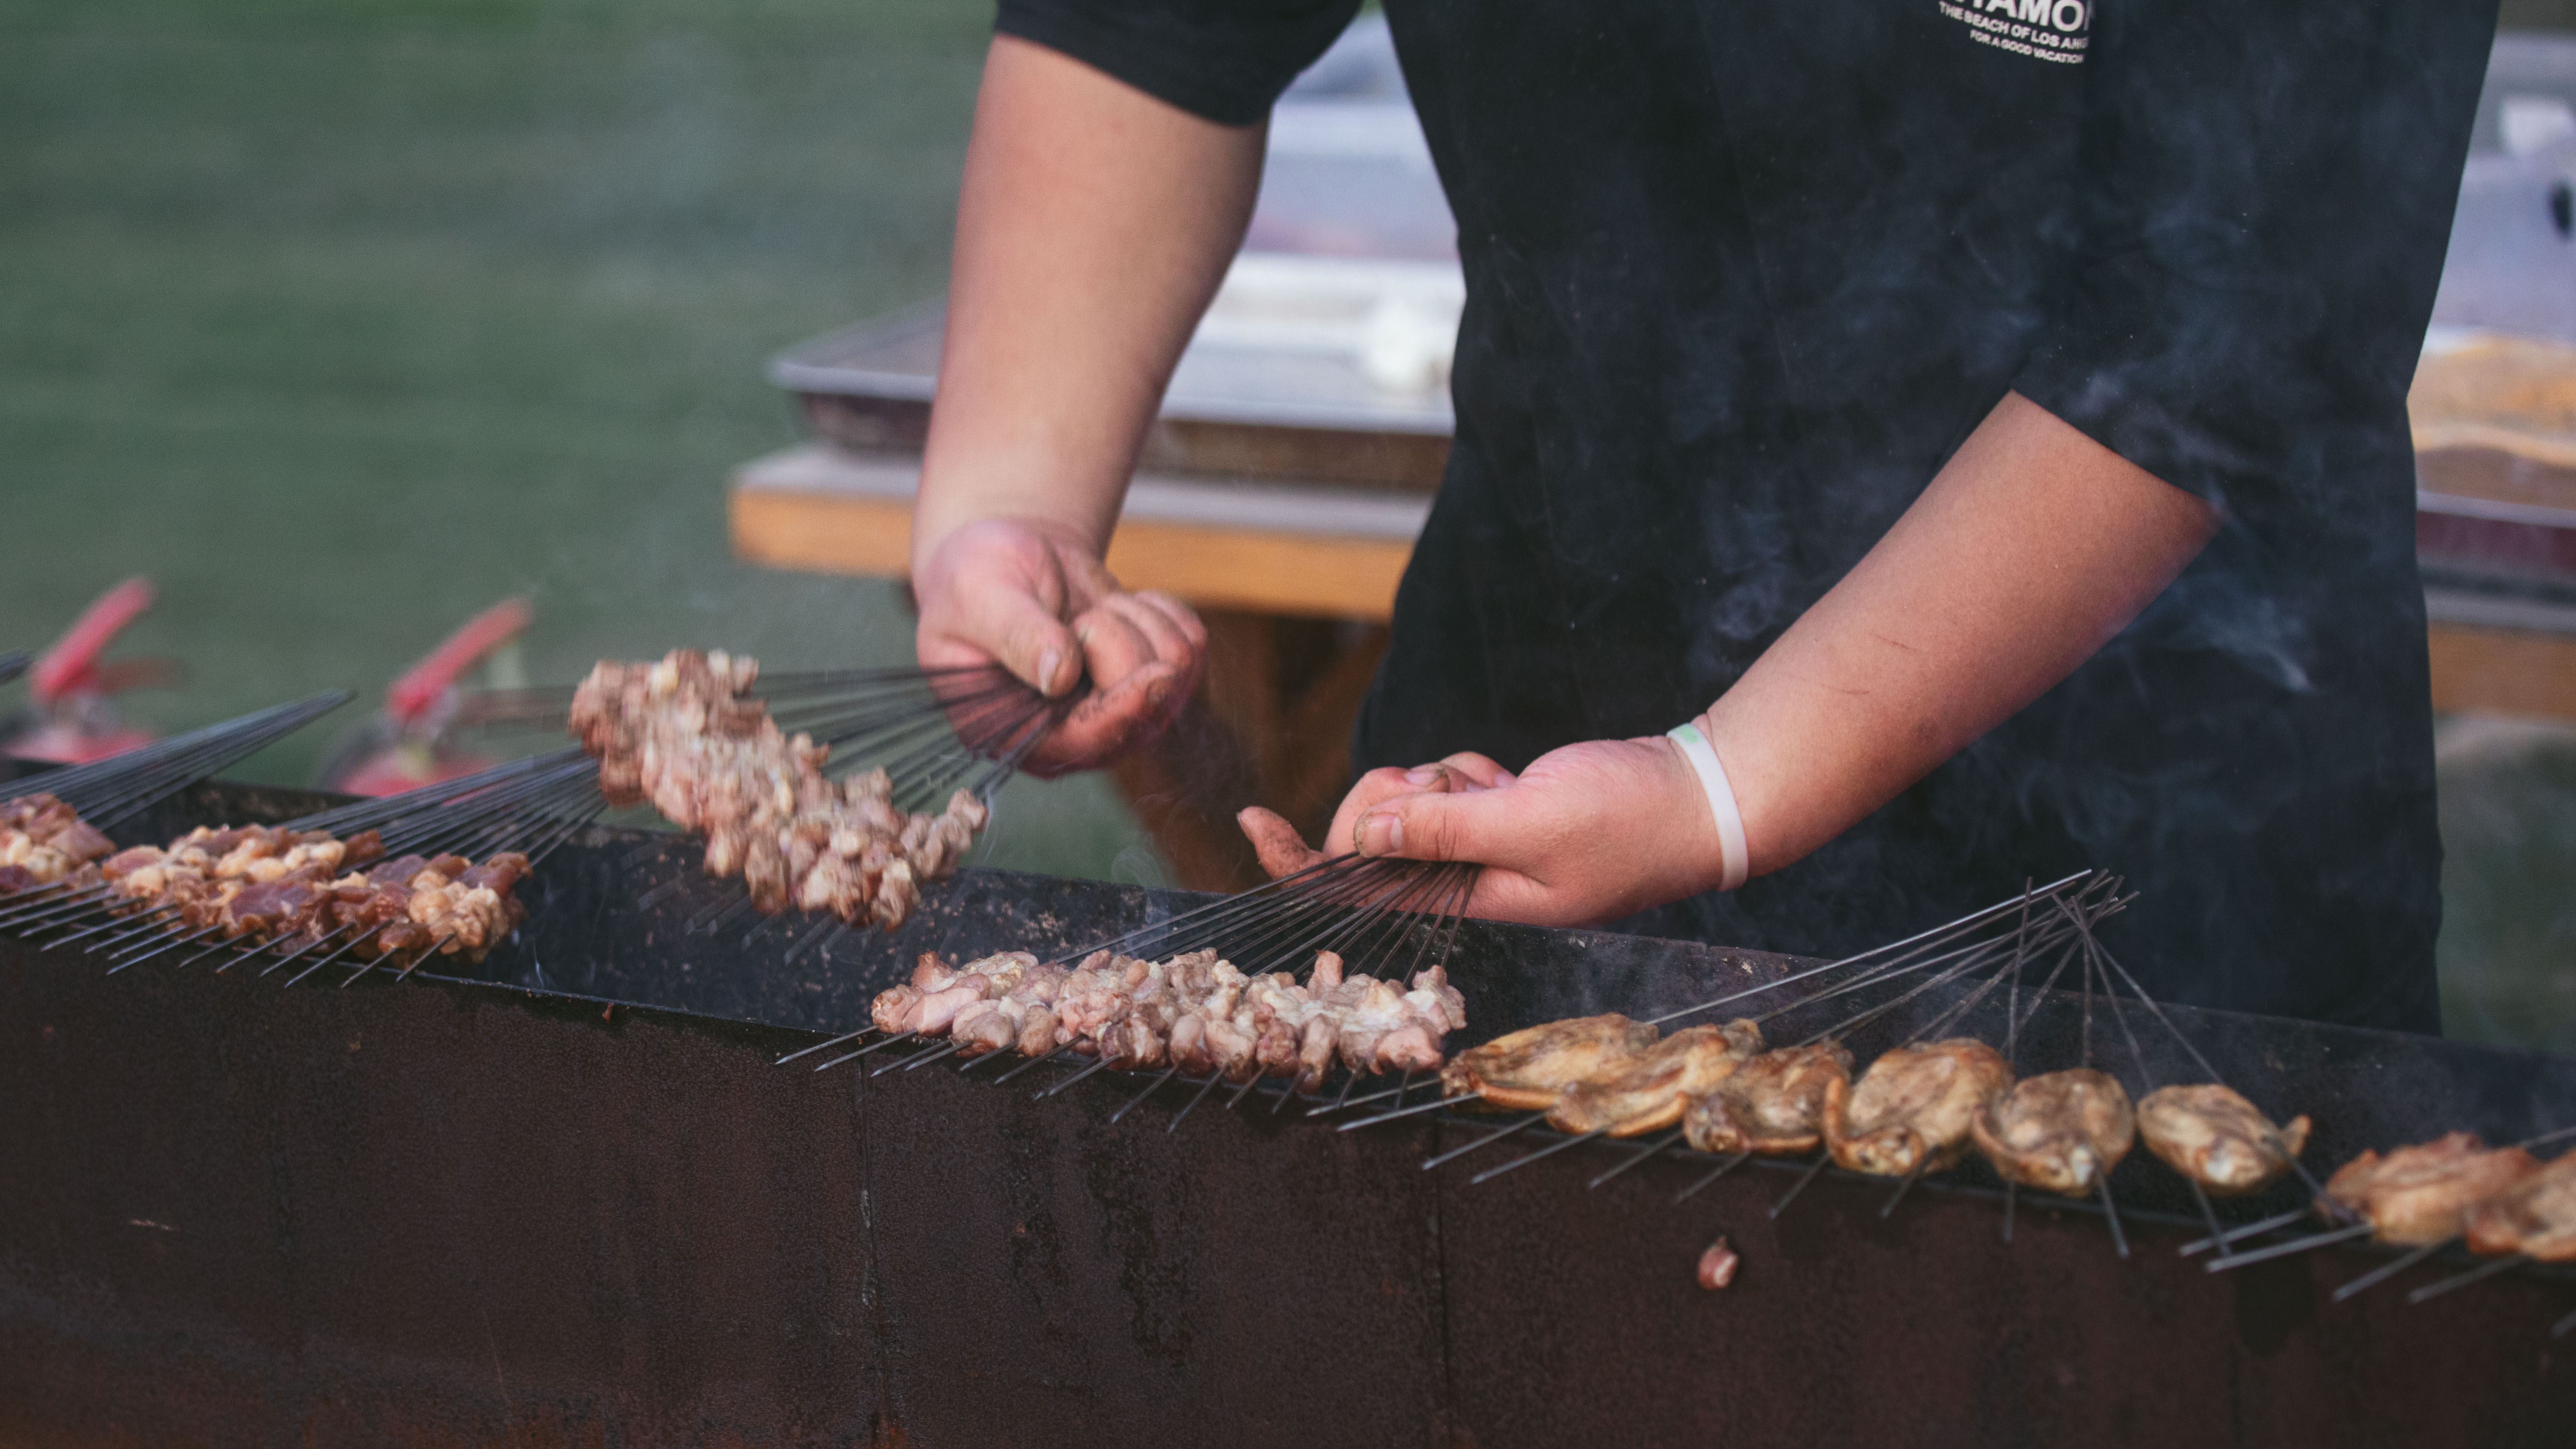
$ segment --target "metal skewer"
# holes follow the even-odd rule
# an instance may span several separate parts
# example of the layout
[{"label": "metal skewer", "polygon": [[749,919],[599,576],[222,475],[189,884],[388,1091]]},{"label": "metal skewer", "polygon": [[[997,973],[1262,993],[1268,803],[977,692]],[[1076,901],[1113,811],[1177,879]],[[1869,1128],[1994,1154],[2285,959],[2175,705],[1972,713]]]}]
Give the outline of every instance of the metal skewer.
[{"label": "metal skewer", "polygon": [[2458,1289],[2525,1265],[2534,1261],[2528,1253],[2516,1253],[2497,1258],[2451,1277],[2416,1289],[2407,1296],[2408,1305],[2419,1305]]},{"label": "metal skewer", "polygon": [[2340,1304],[2398,1275],[2408,1269],[2429,1259],[2454,1242],[2456,1238],[2447,1238],[2414,1249],[2338,1287],[2332,1295],[2332,1301]]}]

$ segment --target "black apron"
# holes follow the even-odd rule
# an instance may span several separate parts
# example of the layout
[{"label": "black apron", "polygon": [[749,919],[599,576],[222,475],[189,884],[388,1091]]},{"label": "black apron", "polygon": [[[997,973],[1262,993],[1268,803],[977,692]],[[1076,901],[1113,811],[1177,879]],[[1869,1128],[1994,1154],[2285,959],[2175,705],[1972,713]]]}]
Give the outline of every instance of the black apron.
[{"label": "black apron", "polygon": [[[2050,693],[1813,856],[1763,879],[1629,918],[1622,929],[1798,953],[1836,955],[1902,936],[2086,866],[2108,866],[2144,894],[2104,936],[2152,992],[2197,1004],[2390,1028],[2437,1029],[2432,949],[2440,912],[2423,600],[2413,557],[2413,463],[2404,403],[2437,283],[2494,22],[2494,0],[1877,0],[1786,6],[1691,0],[1387,0],[1393,35],[1458,223],[1468,294],[1453,382],[1459,427],[1448,473],[1397,600],[1393,644],[1355,733],[1362,769],[1477,749],[1515,768],[1564,743],[1659,733],[1701,711],[1870,548],[1999,399],[2016,390],[2160,478],[2224,509],[2219,537],[2132,626]],[[1251,123],[1350,19],[1352,0],[1002,0],[999,24],[1221,123]]]},{"label": "black apron", "polygon": [[2413,462],[2403,400],[2429,313],[2492,25],[2491,6],[2328,7],[2056,7],[2055,54],[1939,0],[1835,7],[1398,0],[1388,16],[1455,212],[1469,290],[1456,367],[1457,447],[1397,603],[1393,644],[1356,730],[1361,769],[1477,749],[1514,768],[1566,742],[1657,734],[1701,711],[1886,531],[1973,427],[2013,388],[2229,514],[2219,538],[2135,624],[2049,694],[1819,852],[1773,875],[1630,917],[1619,929],[1826,956],[1897,938],[2089,865],[2120,871],[2142,895],[2104,937],[2151,991],[2173,1001],[2398,1029],[2438,1030],[2432,950],[2440,911],[2424,613],[2413,553]]}]

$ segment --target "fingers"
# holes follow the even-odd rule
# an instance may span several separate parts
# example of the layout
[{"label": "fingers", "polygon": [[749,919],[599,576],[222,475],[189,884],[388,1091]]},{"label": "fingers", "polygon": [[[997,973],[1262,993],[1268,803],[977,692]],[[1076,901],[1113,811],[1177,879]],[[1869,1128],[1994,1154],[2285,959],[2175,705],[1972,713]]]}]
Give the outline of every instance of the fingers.
[{"label": "fingers", "polygon": [[1513,793],[1503,790],[1423,791],[1383,800],[1360,817],[1352,833],[1361,854],[1434,861],[1471,861],[1484,864],[1514,864],[1527,831],[1512,829]]},{"label": "fingers", "polygon": [[1046,777],[1101,764],[1158,729],[1177,685],[1178,671],[1171,665],[1156,663],[1134,671],[1114,687],[1085,696],[1048,735],[1023,768]]},{"label": "fingers", "polygon": [[1181,664],[1183,669],[1172,693],[1165,725],[1176,719],[1195,691],[1204,671],[1208,638],[1204,624],[1183,601],[1158,591],[1145,591],[1126,596],[1140,613],[1159,618],[1162,627],[1150,635],[1156,640],[1158,658]]},{"label": "fingers", "polygon": [[923,610],[916,644],[924,665],[934,667],[992,660],[1052,698],[1071,689],[1080,676],[1081,655],[1074,632],[1062,619],[1070,594],[1079,586],[1065,574],[1066,560],[1049,541],[1029,529],[998,521],[985,521],[960,530],[946,540],[915,582]]},{"label": "fingers", "polygon": [[1408,770],[1385,766],[1363,774],[1338,806],[1321,845],[1327,853],[1337,855],[1359,850],[1357,827],[1361,819],[1383,801],[1427,791],[1439,792],[1468,785],[1467,781],[1436,763]]},{"label": "fingers", "polygon": [[1095,687],[1032,758],[1036,769],[1060,771],[1096,763],[1160,733],[1180,715],[1195,688],[1204,655],[1205,628],[1182,604],[1161,596],[1112,594],[1075,618],[1072,631],[1082,647],[1084,664]]},{"label": "fingers", "polygon": [[1457,752],[1445,757],[1434,766],[1421,767],[1421,771],[1409,772],[1408,778],[1427,770],[1439,770],[1453,777],[1462,779],[1472,788],[1487,789],[1501,788],[1516,782],[1517,777],[1491,758],[1475,752]]},{"label": "fingers", "polygon": [[1262,868],[1274,880],[1308,868],[1326,859],[1325,854],[1308,846],[1292,824],[1272,811],[1256,806],[1241,810],[1236,817],[1241,829],[1253,845]]}]

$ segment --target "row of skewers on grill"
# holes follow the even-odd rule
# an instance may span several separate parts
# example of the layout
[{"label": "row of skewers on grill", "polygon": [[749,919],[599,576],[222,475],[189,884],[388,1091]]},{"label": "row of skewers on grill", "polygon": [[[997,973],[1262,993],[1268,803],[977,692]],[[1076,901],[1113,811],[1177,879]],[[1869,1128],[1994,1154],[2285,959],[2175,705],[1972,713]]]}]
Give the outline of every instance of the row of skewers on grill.
[{"label": "row of skewers on grill", "polygon": [[286,826],[198,827],[168,844],[115,851],[55,796],[41,792],[0,804],[0,852],[12,852],[46,823],[68,816],[74,821],[31,854],[51,858],[44,873],[17,866],[0,879],[0,927],[35,938],[58,932],[57,945],[103,936],[98,947],[150,954],[200,944],[201,954],[274,952],[287,962],[335,947],[316,967],[342,959],[409,972],[434,954],[458,955],[476,963],[527,916],[514,891],[532,865],[527,854],[503,849],[476,861],[447,852],[387,856],[379,830],[367,829],[344,840],[325,830]]},{"label": "row of skewers on grill", "polygon": [[818,1071],[909,1043],[919,1050],[878,1067],[880,1073],[962,1056],[969,1070],[1010,1055],[1020,1060],[996,1081],[1054,1062],[1080,1065],[1043,1096],[1104,1070],[1156,1073],[1115,1120],[1177,1078],[1199,1089],[1170,1125],[1173,1130],[1216,1087],[1231,1086],[1230,1107],[1267,1084],[1278,1089],[1273,1108],[1315,1090],[1337,1069],[1345,1074],[1343,1097],[1362,1079],[1400,1073],[1403,1090],[1442,1067],[1446,1038],[1467,1026],[1466,1003],[1444,966],[1473,880],[1473,867],[1346,858],[1049,961],[1028,952],[1006,952],[956,965],[926,953],[910,978],[875,997],[868,1026],[781,1058],[783,1065],[875,1035],[880,1040],[821,1060]]},{"label": "row of skewers on grill", "polygon": [[[319,696],[59,775],[0,805],[0,928],[113,950],[126,966],[180,945],[313,963],[294,980],[336,960],[409,972],[436,954],[476,963],[527,915],[514,889],[540,855],[609,808],[650,795],[683,826],[707,833],[706,873],[748,878],[747,905],[828,909],[850,924],[900,926],[926,883],[949,876],[989,815],[988,796],[1061,710],[980,670],[931,675],[903,670],[792,676],[777,686],[803,702],[798,717],[832,733],[788,737],[749,690],[759,666],[745,658],[680,649],[654,664],[603,663],[563,702],[582,744],[286,825],[199,830],[169,844],[117,851],[105,828],[336,706],[346,693]],[[833,743],[852,740],[893,763],[837,782],[822,773]],[[938,815],[896,808],[897,790],[965,779]],[[957,721],[985,721],[971,740],[949,733]]]},{"label": "row of skewers on grill", "polygon": [[[1608,1013],[1538,1025],[1439,1060],[1440,1029],[1397,1040],[1383,1032],[1401,983],[1350,971],[1339,951],[1311,949],[1312,930],[1282,928],[1318,893],[1342,899],[1335,943],[1387,956],[1407,930],[1433,961],[1412,983],[1439,993],[1438,1021],[1463,1030],[1466,1004],[1447,979],[1444,896],[1418,864],[1342,861],[1337,885],[1280,892],[1264,910],[1233,900],[1165,925],[1056,963],[1013,952],[958,966],[925,956],[910,981],[877,997],[870,1028],[789,1055],[788,1062],[874,1034],[880,1039],[820,1063],[825,1067],[909,1043],[919,1049],[877,1068],[891,1072],[958,1055],[974,1066],[1016,1054],[1020,1072],[1047,1060],[1080,1064],[1042,1096],[1104,1069],[1157,1073],[1113,1121],[1180,1075],[1200,1086],[1172,1127],[1216,1085],[1235,1084],[1235,1102],[1266,1079],[1279,1106],[1304,1097],[1313,1116],[1393,1100],[1344,1131],[1432,1111],[1516,1112],[1521,1117],[1425,1161],[1434,1168],[1536,1126],[1564,1136],[1472,1179],[1479,1183],[1589,1140],[1634,1140],[1637,1150],[1591,1180],[1595,1187],[1662,1152],[1686,1147],[1719,1160],[1679,1194],[1685,1200],[1751,1158],[1815,1156],[1774,1213],[1828,1165],[1899,1182],[1889,1212],[1920,1177],[1980,1159],[2005,1184],[2007,1237],[2016,1191],[2099,1199],[2119,1252],[2128,1251],[2109,1177],[2139,1144],[2188,1184],[2209,1225],[2214,1271],[2357,1236],[2397,1245],[2462,1240],[2503,1268],[2576,1259],[2576,1153],[2544,1166],[2529,1151],[2549,1137],[2490,1153],[2465,1133],[2387,1155],[2365,1154],[2321,1184],[2300,1163],[2312,1129],[2305,1116],[2278,1123],[2227,1083],[2093,935],[2092,926],[2125,902],[2110,877],[2088,872],[1900,943],[1646,1021]],[[2079,1063],[2017,1077],[2022,1031],[2071,968],[2081,977]],[[1859,1072],[1848,1042],[1860,1028],[1946,985],[1956,998]],[[2255,1196],[2296,1173],[2314,1206],[2232,1229],[2221,1224],[2212,1200]],[[2201,1080],[2155,1082],[2128,1016],[2133,1005],[2164,1026],[2199,1068]],[[1765,1028],[1805,1009],[1875,989],[1894,993],[1820,1030],[1771,1045]],[[1312,951],[1311,973],[1242,971],[1208,938]],[[2132,1072],[2149,1077],[2139,1098],[2093,1057],[2096,1005],[2115,1020]],[[1663,1024],[1804,983],[1807,992],[1758,1016],[1665,1031]],[[2235,1247],[2313,1211],[2338,1226],[2323,1237],[2246,1252]],[[1957,1030],[1982,1003],[2005,1006],[2002,1049]],[[1380,1005],[1351,1031],[1330,1025],[1333,1006],[1372,994]],[[1138,953],[1149,938],[1193,947],[1153,961]],[[1354,1097],[1355,1084],[1397,1071],[1400,1084]],[[1436,1098],[1406,1105],[1418,1078],[1440,1084]],[[1322,1091],[1334,1066],[1346,1072],[1339,1095]],[[1374,875],[1374,896],[1350,883]]]},{"label": "row of skewers on grill", "polygon": [[272,956],[271,970],[303,960],[310,971],[345,959],[359,975],[382,966],[406,975],[434,956],[477,962],[527,916],[515,892],[534,860],[602,809],[583,764],[549,770],[518,763],[471,778],[280,824],[196,828],[165,844],[117,849],[107,829],[326,712],[349,697],[337,691],[157,743],[116,758],[19,782],[0,812],[0,929],[39,942],[109,952],[119,969],[183,948],[196,948],[181,964],[213,955]]}]

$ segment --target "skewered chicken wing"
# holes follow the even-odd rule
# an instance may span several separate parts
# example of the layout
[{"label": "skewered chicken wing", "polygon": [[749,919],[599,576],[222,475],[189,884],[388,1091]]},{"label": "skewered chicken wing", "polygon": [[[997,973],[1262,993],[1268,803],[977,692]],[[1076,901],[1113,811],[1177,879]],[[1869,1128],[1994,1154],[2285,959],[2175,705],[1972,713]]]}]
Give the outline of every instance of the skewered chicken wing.
[{"label": "skewered chicken wing", "polygon": [[1507,1110],[1544,1110],[1554,1106],[1567,1090],[1652,1045],[1660,1035],[1656,1027],[1614,1013],[1545,1023],[1508,1034],[1457,1056],[1442,1071],[1443,1095],[1450,1098],[1477,1097],[1490,1106]]},{"label": "skewered chicken wing", "polygon": [[2576,1151],[2570,1151],[2494,1196],[2470,1206],[2463,1218],[2464,1236],[2471,1251],[2484,1255],[2525,1254],[2541,1262],[2576,1262]]},{"label": "skewered chicken wing", "polygon": [[1613,1137],[1627,1137],[1675,1125],[1693,1100],[1710,1092],[1763,1047],[1759,1027],[1742,1019],[1724,1026],[1704,1025],[1673,1033],[1602,1075],[1575,1084],[1548,1113],[1548,1124],[1572,1134],[1603,1130]]},{"label": "skewered chicken wing", "polygon": [[2400,1246],[2427,1246],[2457,1237],[2470,1206],[2494,1197],[2540,1170],[2537,1160],[2519,1147],[2489,1150],[2475,1134],[2455,1131],[2431,1143],[2398,1148],[2385,1156],[2369,1149],[2336,1171],[2325,1185],[2324,1197],[2372,1223],[2377,1241]]},{"label": "skewered chicken wing", "polygon": [[2177,1172],[2200,1184],[2213,1196],[2236,1196],[2258,1191],[2288,1172],[2307,1142],[2311,1121],[2303,1115],[2277,1127],[2242,1096],[2221,1084],[2169,1085],[2150,1093],[2137,1106],[2137,1128],[2148,1149]]},{"label": "skewered chicken wing", "polygon": [[1848,1083],[1852,1055],[1837,1042],[1825,1042],[1766,1051],[1739,1066],[1706,1096],[1691,1104],[1683,1119],[1687,1142],[1696,1149],[1712,1152],[1782,1155],[1813,1151],[1821,1140],[1823,1110],[1829,1082]]},{"label": "skewered chicken wing", "polygon": [[1977,1148],[2007,1181],[2071,1197],[2084,1197],[2127,1155],[2135,1139],[2135,1119],[2129,1098],[2116,1079],[2087,1067],[2027,1077],[1990,1101],[1971,1126]]},{"label": "skewered chicken wing", "polygon": [[1848,1169],[1885,1177],[1944,1169],[1956,1163],[1968,1151],[1973,1121],[1989,1101],[2011,1085],[2010,1068],[1991,1047],[1967,1037],[1890,1050],[1872,1064],[1857,1084],[1828,1080],[1823,1117],[1824,1136],[1836,1163]]}]

